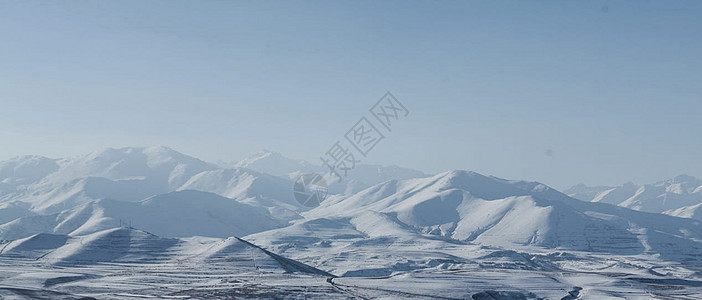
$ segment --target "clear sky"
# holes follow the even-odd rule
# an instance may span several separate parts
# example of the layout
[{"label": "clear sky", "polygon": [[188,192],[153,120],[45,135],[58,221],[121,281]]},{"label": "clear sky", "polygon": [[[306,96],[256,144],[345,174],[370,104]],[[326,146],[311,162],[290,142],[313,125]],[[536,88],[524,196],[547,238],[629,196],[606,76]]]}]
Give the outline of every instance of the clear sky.
[{"label": "clear sky", "polygon": [[369,163],[402,165],[431,173],[460,168],[505,178],[537,180],[561,189],[577,183],[596,184],[647,183],[684,173],[702,178],[702,1],[220,1],[0,1],[0,160],[27,153],[61,158],[109,147],[164,145],[206,160],[238,160],[264,148],[316,162],[386,91],[390,90],[411,112],[363,161]]}]

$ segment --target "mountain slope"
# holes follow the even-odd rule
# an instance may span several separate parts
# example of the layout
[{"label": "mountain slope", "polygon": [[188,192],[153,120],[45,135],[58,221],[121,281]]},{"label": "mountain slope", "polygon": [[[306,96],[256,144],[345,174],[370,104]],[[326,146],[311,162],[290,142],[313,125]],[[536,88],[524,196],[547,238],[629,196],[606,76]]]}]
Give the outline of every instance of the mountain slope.
[{"label": "mountain slope", "polygon": [[156,263],[161,261],[170,259],[169,250],[177,244],[179,240],[159,237],[143,231],[126,228],[115,228],[72,239],[68,243],[44,255],[41,260],[54,264],[62,265],[91,264],[102,262],[127,262],[131,263],[142,262]]},{"label": "mountain slope", "polygon": [[[290,179],[304,172],[326,172],[323,168],[301,161],[286,158],[275,152],[262,152],[237,164],[237,169],[223,169],[165,147],[152,147],[107,149],[80,156],[64,159],[51,159],[33,156],[20,157],[0,163],[0,205],[12,204],[27,209],[33,213],[43,215],[53,215],[102,199],[136,202],[151,196],[190,189],[215,193],[244,203],[266,208],[273,217],[284,221],[301,218],[297,212],[306,209],[294,200],[291,191],[293,185]],[[402,168],[358,165],[353,176],[341,183],[331,183],[330,193],[350,193],[393,177],[402,178],[424,176],[421,172]],[[6,208],[6,213],[0,214],[0,225],[28,214],[19,210]],[[274,173],[271,175],[253,170],[248,167]]]},{"label": "mountain slope", "polygon": [[181,186],[190,176],[216,167],[193,157],[188,156],[166,147],[159,146],[157,147],[107,149],[89,154],[59,161],[60,169],[43,179],[48,182],[65,182],[77,178],[100,177],[112,180],[139,179],[147,181],[151,184],[166,189],[174,189]]},{"label": "mountain slope", "polygon": [[66,244],[70,237],[66,235],[59,235],[44,233],[39,233],[26,238],[12,241],[1,247],[0,248],[0,255],[3,256],[39,259],[55,249],[60,247]]},{"label": "mountain slope", "polygon": [[332,276],[327,273],[299,262],[281,256],[261,248],[241,239],[234,237],[223,239],[192,238],[184,239],[159,237],[146,231],[122,227],[116,227],[86,235],[72,236],[56,234],[39,234],[0,245],[0,258],[29,259],[48,265],[71,267],[83,265],[96,265],[101,263],[120,264],[132,264],[136,263],[156,265],[169,262],[181,264],[187,262],[228,268],[232,270],[243,269],[254,269],[258,272],[277,273],[305,273],[326,276]]},{"label": "mountain slope", "polygon": [[665,211],[662,213],[669,215],[684,218],[690,218],[700,220],[702,220],[702,203],[690,206],[687,206],[676,209]]},{"label": "mountain slope", "polygon": [[210,193],[195,191],[181,191],[155,196],[136,203],[106,199],[97,200],[56,214],[31,216],[20,218],[0,226],[0,239],[11,240],[25,237],[37,233],[47,233],[77,235],[83,235],[118,226],[122,222],[164,237],[182,237],[195,236],[226,237],[234,235],[244,235],[281,227],[285,224],[273,218],[266,209],[245,204]]},{"label": "mountain slope", "polygon": [[[663,215],[638,212],[602,203],[588,203],[571,198],[542,184],[530,182],[510,181],[463,171],[450,171],[430,178],[401,181],[391,181],[365,190],[355,195],[341,199],[333,199],[310,211],[302,213],[307,219],[328,218],[346,219],[353,224],[362,224],[368,221],[362,220],[370,211],[385,217],[384,223],[370,227],[376,233],[385,230],[381,227],[386,225],[389,236],[399,229],[412,232],[446,237],[456,240],[509,248],[528,246],[630,255],[644,253],[658,254],[673,259],[696,259],[702,248],[702,226],[699,222],[671,217]],[[361,231],[367,234],[371,233],[366,229]],[[363,228],[355,225],[356,230]]]},{"label": "mountain slope", "polygon": [[[195,174],[215,168],[214,166],[166,147],[148,147],[146,148],[135,148],[107,149],[86,155],[65,159],[57,160],[35,157],[29,157],[3,162],[0,166],[4,179],[5,192],[0,198],[0,202],[22,202],[29,203],[32,211],[44,214],[56,213],[97,199],[106,198],[128,201],[138,201],[146,197],[174,191]],[[16,185],[20,181],[24,185]],[[7,187],[12,182],[12,188]]]},{"label": "mountain slope", "polygon": [[265,173],[284,178],[294,178],[303,173],[307,173],[314,172],[319,173],[325,171],[322,167],[305,161],[288,158],[277,152],[267,151],[264,150],[256,153],[238,162],[233,164],[233,168],[242,168],[254,170],[260,172]]},{"label": "mountain slope", "polygon": [[292,190],[293,182],[277,177],[246,169],[219,169],[215,170],[202,172],[194,176],[180,187],[178,190],[195,190],[213,193],[251,205],[266,208],[272,216],[282,220],[288,220],[300,218],[297,212],[304,209],[293,197]]},{"label": "mountain slope", "polygon": [[[392,179],[401,180],[413,178],[426,177],[427,175],[420,171],[394,166],[385,166],[362,164],[357,164],[354,169],[348,172],[348,176],[341,182],[329,182],[329,192],[349,195],[369,187]],[[245,168],[280,177],[293,180],[303,173],[314,173],[325,174],[329,172],[328,168],[324,167],[320,164],[315,164],[302,160],[297,160],[288,158],[276,152],[266,151],[261,151],[233,165],[237,168]]]},{"label": "mountain slope", "polygon": [[4,224],[4,223],[12,221],[18,218],[34,215],[35,214],[23,207],[18,203],[5,203],[0,205],[0,224]]},{"label": "mountain slope", "polygon": [[[674,178],[656,183],[639,186],[630,183],[617,187],[589,187],[582,185],[575,186],[565,191],[565,193],[573,197],[584,201],[608,203],[636,210],[657,213],[669,212],[669,214],[677,215],[673,211],[680,211],[689,210],[702,202],[702,180],[686,175],[681,175]],[[680,216],[693,215],[680,213],[676,216]]]},{"label": "mountain slope", "polygon": [[4,194],[14,192],[23,185],[31,184],[37,182],[48,175],[58,170],[59,166],[57,160],[39,156],[23,156],[0,162],[0,196]]}]

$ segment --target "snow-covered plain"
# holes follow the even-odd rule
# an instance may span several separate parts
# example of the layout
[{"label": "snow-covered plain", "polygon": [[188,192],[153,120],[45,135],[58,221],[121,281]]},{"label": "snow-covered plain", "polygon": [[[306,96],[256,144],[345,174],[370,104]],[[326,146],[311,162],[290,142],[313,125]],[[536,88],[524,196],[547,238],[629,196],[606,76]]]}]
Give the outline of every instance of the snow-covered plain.
[{"label": "snow-covered plain", "polygon": [[[224,166],[207,163],[164,147],[109,149],[67,159],[51,159],[33,156],[20,157],[0,163],[0,299],[162,298],[417,299],[614,299],[619,298],[702,299],[702,223],[695,219],[701,202],[693,197],[702,191],[691,177],[681,177],[654,186],[610,188],[573,187],[567,195],[539,183],[507,180],[465,171],[449,171],[432,176],[399,167],[364,166],[321,205],[312,209],[300,206],[292,196],[292,178],[306,171],[324,172],[319,166],[265,151],[239,162]],[[658,196],[663,190],[665,203],[657,203]]]}]

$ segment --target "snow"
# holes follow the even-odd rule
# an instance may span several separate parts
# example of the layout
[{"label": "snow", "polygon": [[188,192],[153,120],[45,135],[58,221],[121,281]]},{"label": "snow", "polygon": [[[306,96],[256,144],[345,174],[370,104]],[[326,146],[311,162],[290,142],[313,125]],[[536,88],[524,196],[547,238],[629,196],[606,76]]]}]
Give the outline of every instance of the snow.
[{"label": "snow", "polygon": [[699,220],[702,220],[702,203],[690,206],[687,206],[676,209],[665,211],[662,213],[669,215],[684,218],[691,218]]},{"label": "snow", "polygon": [[0,297],[11,298],[170,298],[174,297],[213,298],[241,297],[282,298],[466,299],[533,299],[702,298],[702,224],[700,217],[702,182],[688,175],[654,184],[591,188],[581,185],[568,190],[567,195],[540,183],[503,179],[458,169],[430,176],[397,167],[361,166],[358,175],[342,185],[317,208],[303,208],[292,198],[292,179],[299,173],[318,170],[318,166],[270,152],[262,152],[233,166],[219,167],[164,147],[108,149],[72,158],[55,160],[37,157],[20,157],[0,164]]},{"label": "snow", "polygon": [[121,222],[167,237],[184,237],[196,235],[215,237],[241,236],[253,233],[281,227],[285,224],[271,216],[267,209],[253,206],[206,192],[187,190],[151,197],[139,202],[130,202],[105,199],[97,200],[57,214],[24,217],[0,226],[0,239],[15,239],[30,235],[36,232],[43,232],[76,235],[83,235],[118,226]]},{"label": "snow", "polygon": [[33,258],[38,259],[47,253],[66,244],[69,238],[67,235],[59,235],[43,233],[39,233],[26,238],[13,241],[4,246],[0,251],[0,254],[7,256],[16,256]]},{"label": "snow", "polygon": [[572,197],[585,201],[608,203],[636,210],[657,213],[664,213],[682,217],[689,217],[693,214],[678,213],[680,214],[672,213],[675,211],[681,211],[690,210],[696,205],[702,202],[702,180],[696,178],[688,175],[679,175],[672,179],[662,181],[652,184],[647,184],[640,186],[630,183],[624,185],[619,187],[589,187],[582,185],[574,186],[565,192]]},{"label": "snow", "polygon": [[195,190],[209,192],[213,193],[237,200],[244,203],[268,209],[271,215],[282,220],[288,220],[299,218],[297,211],[304,208],[294,198],[290,189],[293,184],[291,181],[269,175],[246,169],[217,169],[219,170],[206,171],[193,176],[177,190]]},{"label": "snow", "polygon": [[[427,177],[427,175],[420,171],[394,166],[385,166],[362,164],[357,164],[352,171],[347,174],[348,176],[342,183],[334,182],[329,182],[329,192],[350,195],[374,185],[393,179],[401,180],[414,178]],[[262,151],[229,166],[237,168],[245,168],[287,179],[293,180],[304,173],[313,173],[326,174],[330,170],[319,163],[315,164],[302,160],[291,159],[286,157],[279,153],[270,151]]]},{"label": "snow", "polygon": [[0,225],[14,220],[19,218],[33,215],[33,213],[20,205],[20,203],[5,203],[0,205]]}]

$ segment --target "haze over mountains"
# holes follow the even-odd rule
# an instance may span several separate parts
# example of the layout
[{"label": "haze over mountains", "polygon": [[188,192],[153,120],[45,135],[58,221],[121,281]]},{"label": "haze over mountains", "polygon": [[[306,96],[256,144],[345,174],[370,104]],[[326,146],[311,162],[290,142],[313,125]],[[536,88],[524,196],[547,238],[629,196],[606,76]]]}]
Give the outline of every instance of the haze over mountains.
[{"label": "haze over mountains", "polygon": [[[168,237],[200,235],[216,237],[241,236],[283,226],[289,220],[300,218],[299,212],[305,209],[293,198],[291,190],[295,176],[301,172],[322,171],[321,167],[287,158],[272,152],[261,152],[236,164],[233,168],[223,168],[180,153],[166,147],[108,149],[66,159],[52,159],[34,156],[19,157],[0,163],[0,239],[17,239],[36,233],[77,234],[91,233],[119,225],[120,220]],[[421,172],[397,167],[359,166],[361,172],[348,182],[333,185],[341,194],[387,180],[391,175],[403,178],[425,175]],[[184,218],[190,221],[185,229]],[[257,170],[271,172],[273,176]]]},{"label": "haze over mountains", "polygon": [[651,184],[638,185],[627,183],[621,186],[611,187],[607,186],[591,187],[583,185],[577,185],[565,191],[571,197],[585,201],[607,203],[640,211],[666,214],[686,218],[693,218],[702,220],[702,186],[702,180],[688,175],[681,175],[670,179]]},{"label": "haze over mountains", "polygon": [[[640,228],[655,227],[657,231],[675,224],[673,231],[698,232],[688,221],[656,215],[650,216],[601,204],[605,203],[646,212],[661,213],[688,218],[698,218],[697,210],[702,202],[702,181],[690,176],[681,176],[654,184],[639,186],[629,184],[619,187],[596,187],[576,186],[566,191],[570,197],[539,183],[509,181],[465,171],[452,171],[429,177],[421,172],[398,167],[360,166],[349,180],[337,185],[333,195],[319,207],[309,210],[295,201],[291,192],[292,180],[304,172],[324,172],[323,167],[308,162],[286,158],[278,153],[266,151],[258,153],[227,168],[204,162],[165,147],[109,149],[67,159],[52,159],[34,156],[19,157],[0,163],[2,190],[0,197],[0,239],[12,240],[42,233],[83,235],[111,228],[126,222],[165,237],[186,237],[196,235],[216,237],[242,236],[287,226],[288,221],[333,216],[353,218],[370,211],[412,230],[462,241],[478,241],[484,243],[512,243],[581,249],[585,247],[596,248],[591,241],[581,240],[582,235],[596,236],[594,228],[605,228],[610,231],[602,233],[605,239],[613,237],[634,242],[641,237],[630,232],[631,226],[623,226],[619,220],[635,221]],[[650,219],[667,225],[648,224]],[[572,198],[596,203],[587,204]]]},{"label": "haze over mountains", "polygon": [[585,202],[571,198],[542,184],[532,182],[510,181],[466,171],[450,171],[426,178],[385,182],[350,197],[330,199],[318,207],[302,213],[305,219],[296,221],[294,226],[258,233],[246,238],[286,254],[291,251],[293,259],[304,254],[306,248],[334,245],[338,239],[368,243],[368,238],[388,243],[420,244],[428,239],[438,239],[457,242],[466,242],[506,249],[517,249],[534,246],[549,249],[618,255],[656,255],[677,261],[693,262],[702,259],[702,225],[697,221],[635,211],[606,204]]},{"label": "haze over mountains", "polygon": [[[348,175],[341,184],[336,181],[328,183],[331,193],[352,194],[379,183],[394,179],[398,180],[422,177],[428,176],[420,171],[394,166],[385,166],[362,164],[358,164],[354,168]],[[301,160],[290,159],[277,152],[265,151],[261,151],[241,161],[231,164],[223,164],[239,168],[245,168],[293,180],[303,173],[308,173],[312,172],[322,174],[330,172],[326,167]]]},{"label": "haze over mountains", "polygon": [[[19,157],[0,163],[0,242],[0,258],[18,262],[33,261],[49,266],[96,266],[102,264],[164,264],[173,267],[204,262],[260,272],[288,272],[327,277],[340,276],[347,288],[371,284],[356,278],[384,276],[411,286],[438,276],[455,276],[456,283],[477,280],[474,274],[488,270],[523,270],[535,278],[530,288],[496,280],[482,283],[511,291],[515,297],[530,297],[530,289],[539,289],[543,295],[560,298],[573,289],[604,297],[617,296],[621,285],[639,285],[651,280],[675,279],[698,280],[697,269],[702,263],[702,222],[698,221],[702,190],[702,181],[686,175],[651,185],[611,187],[576,186],[563,193],[537,182],[507,180],[456,169],[431,176],[401,167],[359,166],[346,182],[333,184],[330,195],[319,207],[305,208],[292,195],[293,180],[304,172],[326,172],[321,166],[264,151],[240,162],[224,166],[207,163],[165,147],[109,149],[67,159],[52,159],[33,156]],[[702,294],[697,285],[680,284],[681,288],[660,293]],[[570,279],[548,279],[538,271],[573,272]],[[585,269],[598,271],[598,279],[572,279]],[[464,298],[467,290],[450,285],[451,297]],[[607,275],[622,272],[631,275],[625,278]],[[345,289],[329,280],[337,292]],[[467,275],[456,270],[479,270]],[[377,288],[367,288],[383,295]],[[638,288],[625,292],[638,293]]]}]

